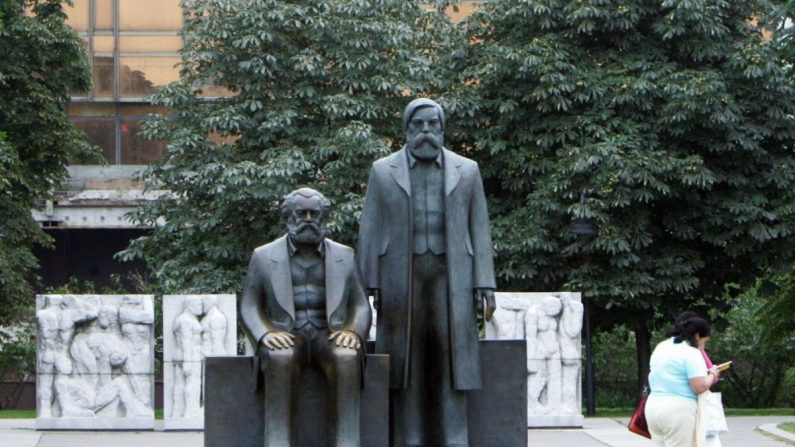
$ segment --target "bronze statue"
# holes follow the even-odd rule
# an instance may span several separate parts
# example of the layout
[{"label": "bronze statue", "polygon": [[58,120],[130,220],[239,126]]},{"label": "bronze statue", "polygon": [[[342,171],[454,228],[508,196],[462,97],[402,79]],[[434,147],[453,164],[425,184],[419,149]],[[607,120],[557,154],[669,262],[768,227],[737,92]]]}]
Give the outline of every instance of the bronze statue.
[{"label": "bronze statue", "polygon": [[392,420],[392,446],[468,445],[466,390],[481,388],[476,317],[476,307],[483,302],[485,320],[490,319],[495,307],[492,245],[484,190],[477,163],[443,148],[444,114],[440,104],[422,97],[411,102],[405,109],[402,122],[406,137],[406,147],[373,163],[367,187],[359,235],[359,259],[365,287],[374,298],[378,312],[376,352],[391,355],[390,377]]},{"label": "bronze statue", "polygon": [[360,446],[359,414],[363,355],[362,347],[371,322],[371,309],[360,280],[352,249],[325,238],[325,221],[330,209],[329,201],[320,193],[310,188],[301,188],[286,195],[281,210],[288,227],[288,234],[254,250],[249,266],[239,308],[244,327],[256,345],[255,372],[264,387],[265,447],[295,446],[296,431],[291,416],[297,412],[299,379],[302,368],[311,366],[319,369],[326,377],[329,402],[329,445],[351,447]]}]

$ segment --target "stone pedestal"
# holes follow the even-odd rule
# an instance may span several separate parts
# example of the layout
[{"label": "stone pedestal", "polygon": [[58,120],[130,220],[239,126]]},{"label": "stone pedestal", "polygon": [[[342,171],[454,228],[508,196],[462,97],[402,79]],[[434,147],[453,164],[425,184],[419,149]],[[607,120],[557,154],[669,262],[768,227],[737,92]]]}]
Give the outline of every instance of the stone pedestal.
[{"label": "stone pedestal", "polygon": [[527,427],[582,427],[584,421],[581,404],[581,335],[583,307],[579,293],[561,292],[544,293],[496,293],[497,308],[491,321],[486,323],[486,338],[500,340],[527,339],[526,366],[526,376],[528,396],[527,405]]},{"label": "stone pedestal", "polygon": [[212,356],[234,356],[237,352],[237,316],[235,295],[165,295],[163,300],[164,392],[164,429],[169,430],[200,430],[204,428],[204,358]]},{"label": "stone pedestal", "polygon": [[[470,392],[467,405],[470,431],[470,446],[475,447],[527,447],[525,347],[524,340],[480,341],[481,365],[484,379],[483,389]],[[263,397],[261,392],[255,393],[251,357],[229,357],[225,358],[208,358],[206,364],[205,445],[217,447],[260,447],[263,443]],[[389,443],[389,428],[388,355],[368,355],[361,409],[362,447],[387,447]],[[323,378],[317,371],[306,369],[301,379],[304,386],[300,395],[298,412],[300,447],[326,446],[326,404]]]},{"label": "stone pedestal", "polygon": [[154,329],[154,297],[150,295],[37,295],[36,300],[36,317],[38,325],[37,350],[37,429],[151,429],[154,425]]},{"label": "stone pedestal", "polygon": [[[205,428],[204,441],[205,446],[228,447],[259,447],[263,445],[264,415],[262,390],[255,390],[253,367],[253,357],[211,357],[206,360]],[[367,355],[366,366],[360,413],[361,445],[371,447],[388,447],[388,431],[389,395],[388,391],[389,365],[388,355]],[[306,368],[302,373],[297,418],[299,426],[297,432],[299,438],[297,445],[302,447],[327,446],[326,435],[327,405],[324,379],[321,373],[311,368]]]}]

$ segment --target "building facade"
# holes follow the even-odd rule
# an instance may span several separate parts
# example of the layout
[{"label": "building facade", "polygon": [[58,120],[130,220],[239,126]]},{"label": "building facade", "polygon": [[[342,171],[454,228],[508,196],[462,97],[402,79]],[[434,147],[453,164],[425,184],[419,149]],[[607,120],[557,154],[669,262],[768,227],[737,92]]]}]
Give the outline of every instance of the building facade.
[{"label": "building facade", "polygon": [[[142,182],[136,180],[136,174],[158,158],[166,149],[166,142],[145,140],[140,134],[142,122],[147,114],[164,112],[144,99],[157,88],[179,79],[179,51],[182,46],[183,11],[179,0],[73,0],[73,5],[64,5],[70,24],[84,40],[92,69],[93,89],[85,92],[73,92],[68,112],[76,126],[85,132],[88,141],[101,149],[107,165],[74,165],[69,167],[70,180],[56,193],[55,198],[33,211],[34,218],[55,240],[54,249],[37,249],[45,287],[62,285],[70,278],[93,282],[98,288],[106,285],[111,274],[125,275],[131,271],[146,271],[141,263],[120,263],[113,258],[114,254],[126,248],[130,240],[145,234],[150,229],[137,227],[126,219],[125,215],[143,202],[152,199],[157,193],[144,194]],[[451,18],[457,21],[469,15],[480,1],[462,1],[457,11],[450,11]]]}]

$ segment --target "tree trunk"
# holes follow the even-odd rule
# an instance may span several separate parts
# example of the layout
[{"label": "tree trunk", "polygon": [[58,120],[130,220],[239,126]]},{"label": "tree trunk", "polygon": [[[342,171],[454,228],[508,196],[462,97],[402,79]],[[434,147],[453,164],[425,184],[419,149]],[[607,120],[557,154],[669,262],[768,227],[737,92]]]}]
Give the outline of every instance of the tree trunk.
[{"label": "tree trunk", "polygon": [[637,323],[634,329],[636,346],[637,364],[637,397],[639,399],[646,384],[649,371],[649,361],[651,354],[651,334],[645,319],[641,319]]}]

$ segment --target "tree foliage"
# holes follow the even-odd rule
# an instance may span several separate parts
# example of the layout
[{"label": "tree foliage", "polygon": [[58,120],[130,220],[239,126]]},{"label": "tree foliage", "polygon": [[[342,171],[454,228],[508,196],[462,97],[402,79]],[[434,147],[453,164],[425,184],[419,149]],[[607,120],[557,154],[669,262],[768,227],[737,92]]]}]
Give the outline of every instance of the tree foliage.
[{"label": "tree foliage", "polygon": [[70,123],[66,110],[70,90],[84,90],[91,86],[90,70],[82,42],[76,33],[66,23],[60,0],[1,0],[0,5],[0,217],[0,298],[0,325],[12,321],[24,307],[31,308],[33,291],[29,275],[38,264],[31,250],[34,244],[47,244],[49,239],[32,219],[31,212],[36,200],[44,198],[67,177],[66,166],[72,159],[93,157],[96,153],[83,139],[83,135]]},{"label": "tree foliage", "polygon": [[[443,99],[458,129],[455,136],[482,165],[491,208],[500,287],[516,290],[580,290],[595,303],[595,321],[605,327],[621,321],[636,331],[640,384],[645,377],[650,351],[650,330],[655,316],[667,321],[694,304],[727,309],[720,297],[724,283],[750,284],[767,268],[778,268],[793,261],[795,219],[795,109],[791,66],[783,64],[778,45],[768,39],[773,3],[764,0],[736,1],[714,0],[497,0],[488,2],[466,22],[469,45],[454,53],[451,63],[460,81]],[[593,238],[578,238],[572,230],[578,219],[588,219],[597,230]]]},{"label": "tree foliage", "polygon": [[[728,406],[761,408],[777,406],[791,402],[794,396],[785,394],[792,388],[791,379],[795,362],[795,333],[790,322],[789,328],[778,337],[770,338],[772,318],[764,311],[770,300],[765,289],[770,288],[766,280],[761,280],[735,297],[725,294],[724,298],[732,307],[725,317],[728,323],[714,330],[707,346],[708,351],[715,362],[733,361],[730,370],[721,376],[724,401]],[[792,321],[792,312],[787,319]]]},{"label": "tree foliage", "polygon": [[[148,136],[169,141],[167,153],[144,173],[148,188],[171,191],[133,215],[136,222],[157,227],[152,234],[136,241],[122,256],[145,258],[167,290],[212,292],[238,290],[251,249],[285,232],[277,207],[285,193],[300,186],[312,186],[332,199],[331,236],[348,243],[353,241],[369,164],[400,144],[399,115],[410,97],[438,90],[442,79],[435,62],[456,33],[440,10],[426,10],[406,0],[186,0],[181,80],[161,89],[152,97],[153,103],[170,108],[170,115],[152,119],[147,128]],[[210,85],[227,89],[227,96],[208,99]]]},{"label": "tree foliage", "polygon": [[[672,310],[686,306],[682,298],[716,297],[728,281],[749,282],[766,266],[779,266],[792,260],[795,201],[793,90],[789,67],[782,66],[774,45],[764,37],[770,4],[766,1],[680,0],[581,0],[576,2],[499,0],[486,3],[467,23],[467,37],[472,44],[455,55],[461,82],[444,100],[458,126],[457,139],[471,142],[470,149],[482,163],[491,199],[499,275],[504,285],[525,290],[572,288],[598,299],[601,308],[625,309],[645,316],[653,309]],[[577,218],[589,219],[598,231],[593,239],[579,239],[570,231]]]}]

